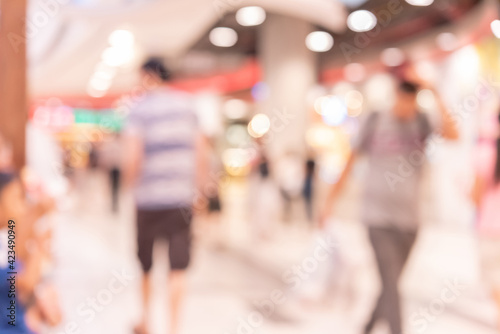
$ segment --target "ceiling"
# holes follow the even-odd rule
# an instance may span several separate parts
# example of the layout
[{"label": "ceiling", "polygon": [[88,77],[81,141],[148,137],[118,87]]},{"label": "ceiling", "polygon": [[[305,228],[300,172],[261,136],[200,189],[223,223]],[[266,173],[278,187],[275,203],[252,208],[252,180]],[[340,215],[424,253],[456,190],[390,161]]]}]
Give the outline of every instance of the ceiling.
[{"label": "ceiling", "polygon": [[[258,27],[242,27],[235,22],[234,13],[238,8],[250,5],[262,6],[269,13],[289,16],[309,22],[319,29],[329,31],[335,38],[334,49],[319,56],[322,69],[343,62],[339,48],[342,42],[351,43],[357,35],[346,28],[346,18],[350,10],[361,8],[377,13],[386,9],[388,0],[370,0],[359,6],[350,9],[337,0],[118,0],[73,0],[50,11],[40,6],[40,2],[32,0],[27,22],[34,28],[28,38],[31,92],[33,96],[68,95],[84,95],[90,78],[100,60],[103,51],[108,45],[108,36],[116,29],[127,29],[134,33],[136,42],[134,59],[129,65],[119,69],[111,89],[115,92],[129,90],[136,81],[136,68],[147,55],[156,55],[166,58],[182,75],[189,76],[207,74],[211,71],[236,68],[258,53],[256,39]],[[383,27],[378,35],[370,38],[370,49],[400,42],[422,34],[425,30],[453,23],[480,4],[483,0],[437,0],[430,7],[414,7],[400,0],[403,10],[397,15],[392,16],[388,25]],[[233,27],[239,33],[239,42],[233,47],[224,49],[213,46],[208,39],[208,32],[215,26]],[[44,11],[50,18],[46,24],[33,25],[35,18]]]}]

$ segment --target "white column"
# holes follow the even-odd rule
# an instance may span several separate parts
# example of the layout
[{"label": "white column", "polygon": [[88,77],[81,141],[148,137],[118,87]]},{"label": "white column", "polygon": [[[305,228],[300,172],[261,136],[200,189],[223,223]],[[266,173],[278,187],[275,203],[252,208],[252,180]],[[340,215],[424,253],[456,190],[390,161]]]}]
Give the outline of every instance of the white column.
[{"label": "white column", "polygon": [[271,120],[271,129],[264,141],[268,153],[275,157],[286,152],[294,152],[304,155],[306,148],[304,136],[307,124],[307,107],[306,95],[310,88],[317,82],[317,55],[306,48],[305,41],[306,37],[313,29],[312,24],[293,18],[270,14],[259,30],[259,57],[263,72],[263,80],[269,88],[269,97],[260,104],[260,112],[267,114]]}]

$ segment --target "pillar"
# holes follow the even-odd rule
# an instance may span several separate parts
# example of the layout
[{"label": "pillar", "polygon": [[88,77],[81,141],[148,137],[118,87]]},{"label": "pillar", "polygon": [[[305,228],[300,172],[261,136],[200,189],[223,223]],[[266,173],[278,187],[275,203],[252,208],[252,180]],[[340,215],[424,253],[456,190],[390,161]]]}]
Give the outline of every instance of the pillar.
[{"label": "pillar", "polygon": [[305,42],[307,35],[314,30],[312,25],[299,19],[272,14],[269,14],[265,22],[259,28],[259,38],[258,53],[263,72],[263,80],[267,86],[269,94],[267,99],[260,103],[260,110],[271,118],[271,127],[268,138],[264,140],[268,153],[275,157],[287,152],[291,152],[306,155],[305,134],[308,118],[308,108],[306,98],[308,91],[317,81],[317,55],[306,47]]},{"label": "pillar", "polygon": [[25,130],[27,118],[26,68],[26,52],[25,23],[27,0],[0,0],[0,132],[12,146],[13,152],[14,166],[18,169],[25,165]]}]

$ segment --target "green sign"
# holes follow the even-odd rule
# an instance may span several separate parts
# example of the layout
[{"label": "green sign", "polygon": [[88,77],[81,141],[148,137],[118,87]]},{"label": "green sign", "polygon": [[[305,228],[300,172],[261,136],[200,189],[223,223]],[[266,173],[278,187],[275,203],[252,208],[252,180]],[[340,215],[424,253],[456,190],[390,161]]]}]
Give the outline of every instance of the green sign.
[{"label": "green sign", "polygon": [[123,125],[124,121],[123,117],[115,113],[114,109],[102,109],[98,111],[86,109],[80,109],[76,108],[73,110],[74,116],[75,124],[90,124],[99,126],[104,127],[110,129],[114,131],[120,131]]}]

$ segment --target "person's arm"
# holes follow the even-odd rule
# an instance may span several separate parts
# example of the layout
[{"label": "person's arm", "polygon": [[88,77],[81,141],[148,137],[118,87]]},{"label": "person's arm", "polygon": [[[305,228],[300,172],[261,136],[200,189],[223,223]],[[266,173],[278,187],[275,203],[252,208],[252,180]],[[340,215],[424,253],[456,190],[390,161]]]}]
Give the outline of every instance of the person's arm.
[{"label": "person's arm", "polygon": [[[207,188],[212,189],[213,187],[205,187],[209,181],[209,146],[207,142],[207,138],[203,134],[199,133],[196,138],[195,144],[196,164],[196,176],[195,183],[196,189],[198,189],[198,193],[203,197],[201,201],[203,203],[205,203],[208,196],[206,192]],[[199,211],[204,208],[192,208],[197,210],[193,211]],[[217,180],[212,180],[212,182],[217,182]]]},{"label": "person's arm", "polygon": [[134,184],[137,179],[139,175],[142,164],[143,158],[143,144],[142,139],[137,133],[129,132],[125,132],[123,139],[123,143],[126,153],[124,156],[123,166],[124,180],[125,185],[130,186]]},{"label": "person's arm", "polygon": [[335,184],[331,185],[329,190],[327,196],[320,218],[320,228],[324,228],[327,218],[332,214],[334,205],[338,198],[351,174],[353,167],[358,156],[359,153],[353,152],[349,158],[343,171],[339,179]]},{"label": "person's arm", "polygon": [[448,140],[454,141],[459,139],[459,132],[457,127],[457,123],[450,113],[448,109],[445,105],[440,95],[432,84],[428,82],[421,79],[417,79],[416,81],[422,89],[426,89],[431,91],[434,97],[438,111],[440,115],[441,122],[441,128],[437,131],[442,137]]}]

